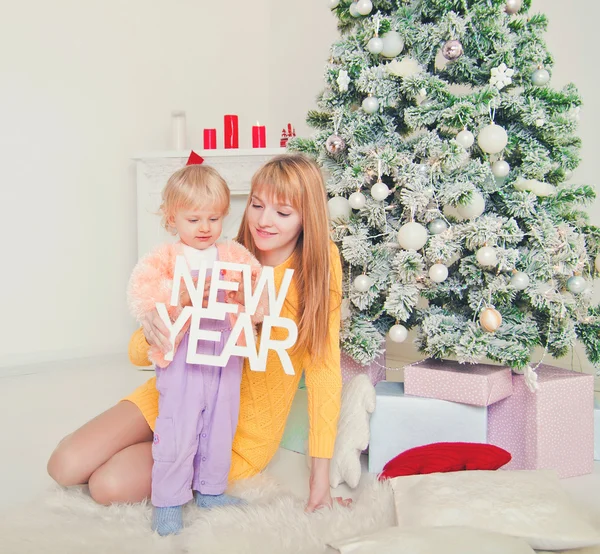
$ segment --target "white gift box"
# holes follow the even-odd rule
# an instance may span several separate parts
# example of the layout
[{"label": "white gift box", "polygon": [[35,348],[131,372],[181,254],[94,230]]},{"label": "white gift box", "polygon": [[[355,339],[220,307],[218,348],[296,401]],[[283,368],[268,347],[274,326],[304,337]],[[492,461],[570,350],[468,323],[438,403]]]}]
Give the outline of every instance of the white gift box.
[{"label": "white gift box", "polygon": [[421,397],[405,396],[403,383],[381,381],[376,386],[376,408],[371,418],[370,426],[369,461],[368,466],[371,473],[380,473],[385,464],[399,454],[414,447],[440,442],[460,442],[487,443],[487,407],[473,406],[435,399]]}]

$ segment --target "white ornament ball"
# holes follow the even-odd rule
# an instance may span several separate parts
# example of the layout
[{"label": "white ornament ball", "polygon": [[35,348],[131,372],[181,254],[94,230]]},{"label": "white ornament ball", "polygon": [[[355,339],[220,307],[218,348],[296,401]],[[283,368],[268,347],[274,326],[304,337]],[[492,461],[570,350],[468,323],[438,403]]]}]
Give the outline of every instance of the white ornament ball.
[{"label": "white ornament ball", "polygon": [[472,197],[469,203],[465,205],[457,205],[456,209],[460,216],[464,219],[474,219],[480,216],[485,210],[485,200],[483,196],[479,191],[475,191],[472,195]]},{"label": "white ornament ball", "polygon": [[598,254],[595,260],[595,267],[596,271],[600,273],[600,254]]},{"label": "white ornament ball", "polygon": [[349,203],[347,199],[343,197],[337,196],[339,197],[332,197],[328,202],[328,208],[331,220],[344,219],[348,219],[351,213],[351,208]]},{"label": "white ornament ball", "polygon": [[473,134],[465,128],[457,134],[455,138],[456,142],[464,148],[467,149],[471,147],[474,143],[475,138]]},{"label": "white ornament ball", "polygon": [[358,17],[360,17],[360,13],[358,11],[356,2],[352,2],[349,7],[349,11],[350,15],[357,18]]},{"label": "white ornament ball", "polygon": [[502,127],[493,123],[480,130],[478,137],[478,143],[480,147],[485,153],[496,154],[502,151],[506,146],[508,142],[508,136],[506,130]]},{"label": "white ornament ball", "polygon": [[371,187],[371,195],[375,201],[382,201],[386,199],[390,193],[389,189],[385,183],[379,181]]},{"label": "white ornament ball", "polygon": [[583,277],[579,276],[574,276],[569,278],[567,282],[567,287],[569,291],[575,294],[579,294],[585,290],[587,286],[587,283]]},{"label": "white ornament ball", "polygon": [[534,71],[531,78],[534,85],[540,87],[545,85],[550,81],[550,76],[549,72],[545,69],[541,68]]},{"label": "white ornament ball", "polygon": [[484,267],[491,267],[497,265],[497,253],[494,248],[485,246],[479,249],[476,253],[476,258],[479,264]]},{"label": "white ornament ball", "polygon": [[356,290],[360,292],[365,292],[369,290],[373,284],[372,280],[369,276],[365,275],[360,275],[355,278],[353,283]]},{"label": "white ornament ball", "polygon": [[482,310],[479,318],[482,328],[487,332],[494,332],[501,326],[502,322],[502,315],[493,307],[487,307]]},{"label": "white ornament ball", "polygon": [[379,102],[377,98],[372,96],[369,96],[363,99],[362,106],[363,110],[367,113],[372,114],[378,111],[379,107]]},{"label": "white ornament ball", "polygon": [[390,58],[395,57],[401,53],[404,48],[404,40],[401,36],[397,31],[389,31],[382,36],[383,44],[383,49],[381,53],[383,57]]},{"label": "white ornament ball", "polygon": [[530,279],[528,275],[523,272],[518,271],[513,274],[511,278],[510,283],[513,288],[517,290],[523,290],[527,288],[530,283]]},{"label": "white ornament ball", "polygon": [[401,247],[407,250],[419,250],[426,244],[428,237],[427,229],[422,225],[416,222],[410,222],[399,228],[397,239]]},{"label": "white ornament ball", "polygon": [[365,16],[371,13],[373,6],[371,0],[358,0],[357,5],[357,10],[359,14]]},{"label": "white ornament ball", "polygon": [[447,279],[448,275],[448,268],[443,264],[438,263],[431,266],[429,270],[429,276],[432,281],[439,283],[443,282]]},{"label": "white ornament ball", "polygon": [[400,343],[404,342],[408,336],[408,331],[405,326],[398,324],[394,324],[390,329],[388,334],[390,338],[393,342]]},{"label": "white ornament ball", "polygon": [[513,15],[517,13],[521,10],[522,6],[522,0],[507,0],[505,8],[506,13],[510,14],[508,15]]},{"label": "white ornament ball", "polygon": [[502,178],[507,177],[510,171],[510,165],[506,161],[502,160],[498,160],[492,164],[491,170],[494,176],[498,178]]},{"label": "white ornament ball", "polygon": [[328,0],[328,5],[331,10],[332,10],[338,7],[340,3],[340,0]]},{"label": "white ornament ball", "polygon": [[441,219],[436,219],[429,223],[428,228],[430,233],[436,235],[442,233],[448,229],[448,225],[445,220]]},{"label": "white ornament ball", "polygon": [[355,210],[362,209],[366,204],[366,197],[362,193],[357,191],[351,194],[348,201],[352,209],[357,209]]},{"label": "white ornament ball", "polygon": [[383,41],[381,38],[377,37],[372,37],[367,44],[367,49],[370,53],[375,54],[379,54],[383,51],[384,45]]}]

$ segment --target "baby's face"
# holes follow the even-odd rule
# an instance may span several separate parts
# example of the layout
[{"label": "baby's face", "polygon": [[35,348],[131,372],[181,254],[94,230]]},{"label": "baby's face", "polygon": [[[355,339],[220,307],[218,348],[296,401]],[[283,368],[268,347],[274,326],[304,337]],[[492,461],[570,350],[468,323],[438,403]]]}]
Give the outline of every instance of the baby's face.
[{"label": "baby's face", "polygon": [[175,215],[173,219],[173,224],[182,242],[187,245],[199,250],[203,250],[211,246],[217,241],[221,234],[222,230],[223,221],[226,214],[220,209],[213,206],[209,206],[202,209],[179,210]]}]

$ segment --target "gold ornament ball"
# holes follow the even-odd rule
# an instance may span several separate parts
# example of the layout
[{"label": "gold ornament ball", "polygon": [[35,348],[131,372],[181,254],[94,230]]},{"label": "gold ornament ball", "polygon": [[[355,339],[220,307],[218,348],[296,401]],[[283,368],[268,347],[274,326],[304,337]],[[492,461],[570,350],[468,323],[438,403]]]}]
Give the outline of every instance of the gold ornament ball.
[{"label": "gold ornament ball", "polygon": [[502,323],[502,314],[493,307],[488,307],[483,309],[481,313],[479,318],[481,326],[484,330],[484,331],[492,333],[498,330]]}]

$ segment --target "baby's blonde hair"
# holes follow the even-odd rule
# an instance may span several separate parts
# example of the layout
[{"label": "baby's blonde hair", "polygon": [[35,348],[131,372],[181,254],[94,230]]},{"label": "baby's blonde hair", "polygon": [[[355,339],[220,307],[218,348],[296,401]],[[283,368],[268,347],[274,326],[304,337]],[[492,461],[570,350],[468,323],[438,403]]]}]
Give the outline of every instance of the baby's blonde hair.
[{"label": "baby's blonde hair", "polygon": [[211,206],[225,214],[229,213],[230,200],[230,191],[225,181],[215,169],[209,166],[201,165],[189,165],[177,171],[171,176],[162,192],[162,201],[159,212],[162,216],[162,223],[166,230],[173,233],[173,228],[168,221],[175,216],[176,212],[183,209],[188,210],[201,209]]}]

